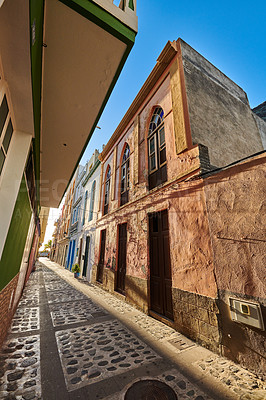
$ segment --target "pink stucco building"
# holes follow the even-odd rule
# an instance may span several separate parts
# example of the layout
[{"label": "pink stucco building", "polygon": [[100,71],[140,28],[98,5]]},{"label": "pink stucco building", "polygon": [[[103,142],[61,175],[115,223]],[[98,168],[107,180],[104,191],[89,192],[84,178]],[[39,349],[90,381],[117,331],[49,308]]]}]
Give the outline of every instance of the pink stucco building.
[{"label": "pink stucco building", "polygon": [[[168,42],[160,55],[154,68],[100,156],[102,165],[95,250],[95,264],[93,268],[93,281],[157,318],[211,349],[223,354],[257,371],[263,371],[263,361],[259,349],[265,337],[263,326],[263,314],[265,310],[265,290],[262,285],[263,275],[262,250],[263,244],[263,223],[261,215],[263,196],[261,182],[265,168],[265,160],[259,128],[251,110],[245,92],[187,44],[180,39],[174,42]],[[232,320],[232,298],[241,300],[251,308],[256,306],[262,322],[262,327],[253,327],[247,317],[247,323],[241,324]],[[247,201],[247,190],[251,193]]]}]

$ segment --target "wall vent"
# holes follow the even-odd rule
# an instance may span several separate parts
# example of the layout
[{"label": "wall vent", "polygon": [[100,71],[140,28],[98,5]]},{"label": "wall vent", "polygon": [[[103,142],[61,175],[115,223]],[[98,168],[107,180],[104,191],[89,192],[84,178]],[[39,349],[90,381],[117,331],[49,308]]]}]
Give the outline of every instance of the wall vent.
[{"label": "wall vent", "polygon": [[241,299],[229,298],[229,302],[231,317],[233,321],[241,323],[260,329],[264,331],[265,330],[263,320],[260,304],[259,303],[249,302]]}]

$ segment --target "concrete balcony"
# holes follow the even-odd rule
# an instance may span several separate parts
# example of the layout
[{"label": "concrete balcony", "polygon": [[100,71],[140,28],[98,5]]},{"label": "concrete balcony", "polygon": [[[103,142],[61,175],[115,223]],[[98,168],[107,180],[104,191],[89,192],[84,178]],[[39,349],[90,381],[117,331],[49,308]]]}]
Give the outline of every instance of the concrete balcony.
[{"label": "concrete balcony", "polygon": [[34,140],[34,166],[38,196],[41,206],[52,207],[58,206],[101,115],[133,46],[137,32],[136,0],[102,0],[15,0],[0,1],[0,56],[4,79],[7,83],[7,89],[10,94],[15,131],[30,134]]},{"label": "concrete balcony", "polygon": [[[42,98],[40,145],[41,155],[40,165],[41,193],[41,204],[54,207],[58,205],[85,148],[94,130],[107,101],[124,65],[127,57],[133,45],[137,29],[136,4],[135,0],[122,0],[118,6],[111,0],[60,0],[46,0],[44,19],[44,30],[43,41],[45,45],[43,53]],[[42,196],[43,188],[46,196]]]}]

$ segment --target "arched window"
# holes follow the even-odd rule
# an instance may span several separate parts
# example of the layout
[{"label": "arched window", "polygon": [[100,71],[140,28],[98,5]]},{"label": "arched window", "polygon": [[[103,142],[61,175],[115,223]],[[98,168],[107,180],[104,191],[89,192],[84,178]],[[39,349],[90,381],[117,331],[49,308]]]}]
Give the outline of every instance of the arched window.
[{"label": "arched window", "polygon": [[94,180],[92,185],[91,194],[90,206],[89,217],[88,221],[91,221],[93,218],[93,213],[95,197],[96,183],[96,181]]},{"label": "arched window", "polygon": [[149,188],[150,190],[159,185],[167,181],[166,151],[165,139],[164,122],[164,113],[161,107],[156,107],[152,116],[149,127],[148,138],[148,146],[149,168]]},{"label": "arched window", "polygon": [[122,160],[121,167],[121,188],[120,205],[125,205],[128,201],[129,181],[129,176],[130,166],[129,162],[130,150],[128,143],[125,148]]},{"label": "arched window", "polygon": [[104,200],[104,210],[103,215],[107,214],[108,212],[109,203],[110,185],[111,169],[109,165],[108,164],[106,175],[105,183]]}]

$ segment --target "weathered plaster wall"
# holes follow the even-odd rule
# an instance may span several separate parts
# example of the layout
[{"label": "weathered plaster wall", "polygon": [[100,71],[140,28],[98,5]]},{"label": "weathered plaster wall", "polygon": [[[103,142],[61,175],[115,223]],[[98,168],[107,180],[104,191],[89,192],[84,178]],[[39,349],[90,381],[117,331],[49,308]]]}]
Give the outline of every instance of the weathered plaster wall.
[{"label": "weathered plaster wall", "polygon": [[222,342],[225,355],[260,373],[265,369],[265,355],[266,349],[265,332],[260,330],[236,323],[231,320],[228,305],[230,296],[257,301],[261,304],[265,326],[266,324],[266,294],[265,279],[266,251],[265,230],[266,222],[265,203],[266,193],[265,189],[266,159],[264,154],[209,178],[205,182],[205,186],[209,223],[212,240],[215,272],[219,293],[220,301],[219,305],[222,317],[222,331],[223,335]]},{"label": "weathered plaster wall", "polygon": [[170,233],[171,255],[173,282],[173,287],[211,297],[215,299],[217,291],[213,268],[213,263],[209,230],[207,214],[205,204],[205,196],[203,190],[202,181],[198,181],[180,184],[176,192],[169,193],[169,197],[173,197],[169,205],[169,227]]},{"label": "weathered plaster wall", "polygon": [[258,128],[253,117],[245,92],[198,53],[183,41],[181,43],[187,95],[192,139],[194,144],[202,144],[208,147],[209,151],[211,164],[215,166],[223,166],[247,156],[263,150],[261,139]]}]

